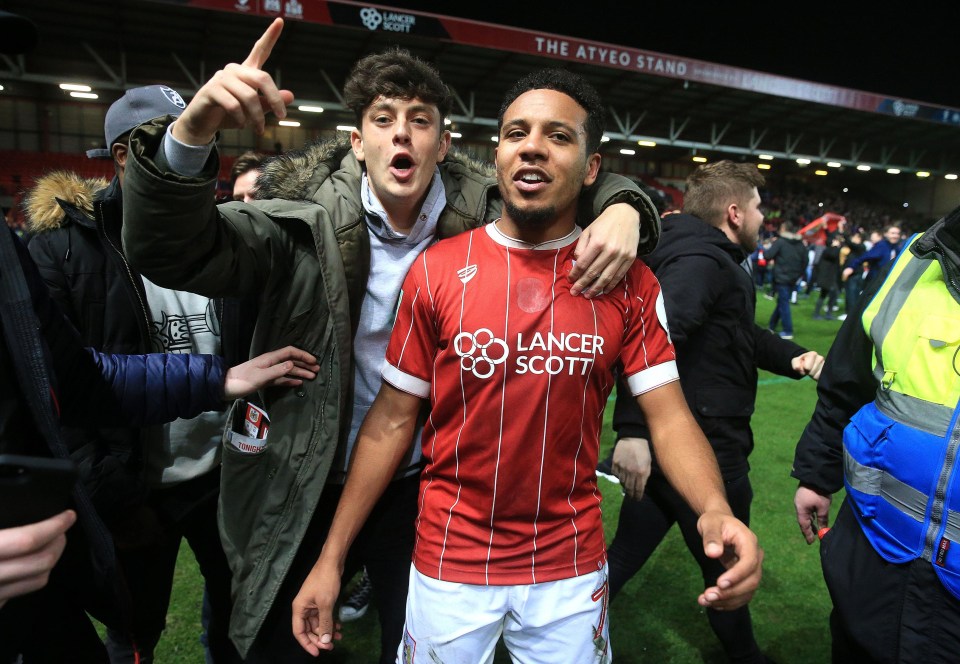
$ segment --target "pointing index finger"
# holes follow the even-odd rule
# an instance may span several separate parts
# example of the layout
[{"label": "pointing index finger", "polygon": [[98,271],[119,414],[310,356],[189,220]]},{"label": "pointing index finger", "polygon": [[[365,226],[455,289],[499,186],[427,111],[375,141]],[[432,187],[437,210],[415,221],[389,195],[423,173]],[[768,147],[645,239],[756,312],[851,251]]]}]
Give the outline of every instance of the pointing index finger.
[{"label": "pointing index finger", "polygon": [[261,69],[271,53],[273,48],[278,40],[283,28],[283,19],[276,18],[254,45],[250,53],[242,64],[245,66]]}]

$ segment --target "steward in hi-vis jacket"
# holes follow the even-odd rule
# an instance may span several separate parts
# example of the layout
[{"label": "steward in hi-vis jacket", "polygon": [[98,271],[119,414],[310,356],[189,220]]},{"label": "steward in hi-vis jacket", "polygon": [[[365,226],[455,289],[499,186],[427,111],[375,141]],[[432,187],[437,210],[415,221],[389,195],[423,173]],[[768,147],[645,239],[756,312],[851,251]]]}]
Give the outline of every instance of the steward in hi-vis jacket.
[{"label": "steward in hi-vis jacket", "polygon": [[[831,621],[834,661],[955,661],[960,648],[960,478],[956,471],[960,430],[960,215],[959,207],[921,236],[913,238],[882,279],[877,279],[840,330],[818,384],[819,402],[798,444],[792,476],[801,481],[796,500],[798,519],[808,542],[813,541],[813,529],[820,528],[823,571],[834,605]],[[832,529],[826,532],[830,496],[843,486],[848,493]]]}]

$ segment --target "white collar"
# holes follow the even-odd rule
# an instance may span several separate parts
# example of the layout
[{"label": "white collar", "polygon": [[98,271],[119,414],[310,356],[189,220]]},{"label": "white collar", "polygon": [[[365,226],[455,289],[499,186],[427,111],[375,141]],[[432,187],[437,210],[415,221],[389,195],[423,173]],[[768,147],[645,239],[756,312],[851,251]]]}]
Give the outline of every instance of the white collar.
[{"label": "white collar", "polygon": [[583,231],[575,225],[572,231],[566,235],[560,238],[536,244],[510,237],[504,234],[499,228],[500,218],[492,223],[486,225],[486,232],[491,239],[498,244],[509,248],[539,250],[556,250],[567,246],[577,241]]}]

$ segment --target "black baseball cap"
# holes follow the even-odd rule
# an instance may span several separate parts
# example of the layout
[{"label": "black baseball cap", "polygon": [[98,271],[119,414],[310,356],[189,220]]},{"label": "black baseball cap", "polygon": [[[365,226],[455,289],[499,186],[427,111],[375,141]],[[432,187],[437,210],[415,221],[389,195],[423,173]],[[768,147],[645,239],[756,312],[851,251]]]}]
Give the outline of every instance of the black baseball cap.
[{"label": "black baseball cap", "polygon": [[162,85],[152,85],[127,90],[123,96],[112,104],[106,113],[104,133],[106,148],[93,149],[86,152],[88,158],[111,158],[111,146],[117,139],[141,124],[166,115],[179,116],[186,106],[184,99],[172,88]]}]

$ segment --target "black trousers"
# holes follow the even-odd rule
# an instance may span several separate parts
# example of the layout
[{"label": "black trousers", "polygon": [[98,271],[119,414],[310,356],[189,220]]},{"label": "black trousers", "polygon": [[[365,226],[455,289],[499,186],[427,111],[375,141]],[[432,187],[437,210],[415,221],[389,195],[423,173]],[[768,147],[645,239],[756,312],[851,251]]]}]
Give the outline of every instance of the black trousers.
[{"label": "black trousers", "polygon": [[[697,517],[662,474],[654,471],[649,479],[642,499],[638,502],[625,497],[621,507],[617,531],[608,550],[609,576],[611,599],[641,569],[674,524],[678,525],[687,547],[700,567],[706,587],[714,585],[725,569],[719,561],[707,557],[704,552],[702,538],[697,529]],[[735,662],[763,662],[761,652],[755,640],[748,606],[733,611],[717,611],[710,608],[706,611],[710,626],[720,641],[728,657]],[[728,501],[735,516],[748,525],[753,494],[748,475],[725,482]]]},{"label": "black trousers", "polygon": [[823,572],[834,606],[830,619],[833,661],[837,663],[858,662],[879,662],[905,664],[955,663],[960,660],[960,601],[944,588],[928,561],[918,560],[903,564],[888,563],[875,552],[857,521],[852,504],[845,500],[832,528],[821,541],[821,559]]},{"label": "black trousers", "polygon": [[[217,517],[220,472],[219,468],[184,483],[154,491],[149,500],[152,515],[156,517],[155,534],[136,547],[118,546],[118,557],[134,601],[133,621],[134,635],[142,664],[154,662],[154,650],[166,625],[166,618],[181,540],[186,539],[197,560],[210,601],[211,612],[207,637],[210,653],[217,664],[240,663],[241,658],[229,638],[228,627],[232,608],[231,591],[231,572],[220,541]],[[133,646],[121,630],[107,629],[107,646],[112,664],[134,664]],[[198,603],[196,609],[198,616],[202,608]]]},{"label": "black trousers", "polygon": [[[360,568],[365,566],[373,586],[375,602],[378,608],[381,633],[380,664],[393,664],[403,634],[407,589],[414,542],[419,486],[419,474],[391,483],[361,530],[350,551],[344,570],[343,582],[348,581]],[[306,533],[289,571],[245,661],[249,664],[298,663],[314,663],[318,660],[310,656],[293,637],[291,626],[291,606],[303,583],[319,556],[342,492],[342,486],[328,485],[322,494]]]}]

